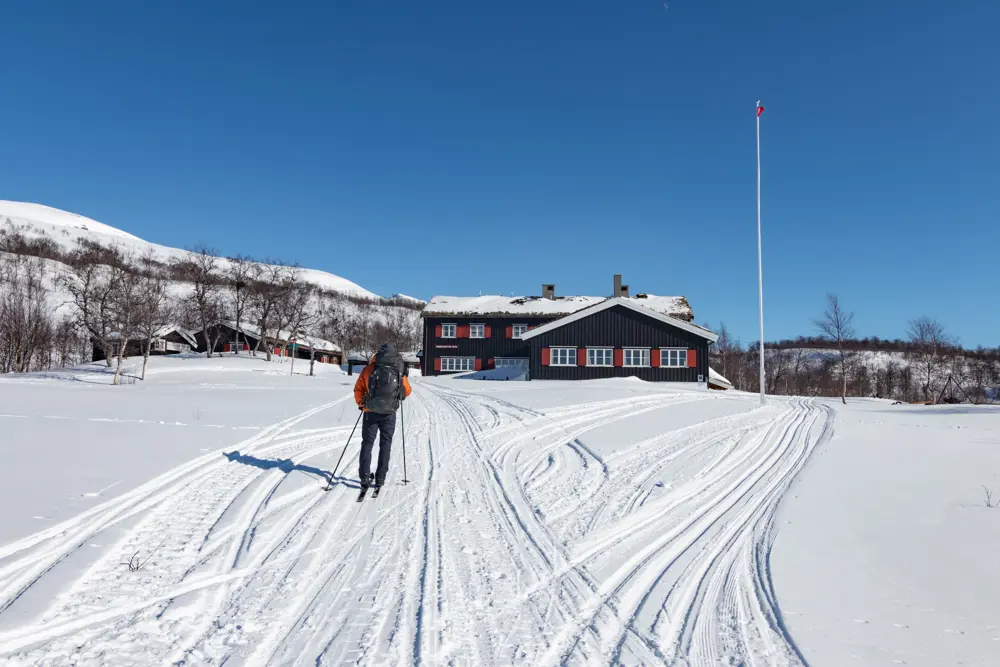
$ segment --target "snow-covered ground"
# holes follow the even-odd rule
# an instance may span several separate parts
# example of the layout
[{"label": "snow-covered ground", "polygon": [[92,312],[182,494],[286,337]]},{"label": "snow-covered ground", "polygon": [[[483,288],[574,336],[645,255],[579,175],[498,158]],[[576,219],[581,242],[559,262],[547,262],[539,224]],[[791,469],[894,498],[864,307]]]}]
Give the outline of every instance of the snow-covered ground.
[{"label": "snow-covered ground", "polygon": [[1000,406],[910,406],[857,398],[837,412],[832,440],[821,450],[793,488],[782,514],[772,564],[774,581],[789,630],[808,662],[815,665],[999,665],[1000,659],[1000,577],[997,570],[1000,551],[1000,508],[986,508],[984,487],[993,491],[993,503],[1000,497]]},{"label": "snow-covered ground", "polygon": [[331,492],[321,491],[357,419],[349,378],[338,368],[317,364],[318,377],[306,377],[307,365],[228,357],[221,359],[153,359],[149,381],[111,388],[101,368],[0,379],[0,503],[0,661],[14,665],[765,665],[1000,664],[1000,616],[991,609],[999,591],[994,569],[1000,511],[982,508],[982,484],[997,486],[999,412],[989,409],[915,408],[868,400],[842,407],[806,399],[777,399],[760,409],[755,396],[623,380],[570,383],[465,381],[454,378],[414,378],[414,395],[404,405],[408,485],[403,484],[402,434],[397,431],[389,483],[381,498],[356,504],[358,436],[351,442]]}]

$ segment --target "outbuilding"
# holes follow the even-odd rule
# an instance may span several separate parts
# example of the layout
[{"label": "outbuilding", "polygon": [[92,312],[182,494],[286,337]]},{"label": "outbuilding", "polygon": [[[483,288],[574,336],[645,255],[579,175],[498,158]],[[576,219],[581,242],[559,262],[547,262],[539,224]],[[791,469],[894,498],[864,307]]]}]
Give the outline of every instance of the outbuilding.
[{"label": "outbuilding", "polygon": [[[294,356],[299,359],[312,359],[315,350],[315,361],[320,363],[341,364],[343,355],[339,347],[329,341],[314,336],[294,335],[286,331],[276,332],[271,331],[266,340],[273,345],[272,354],[279,356]],[[214,352],[223,354],[244,352],[249,353],[260,348],[261,335],[258,326],[243,322],[238,330],[234,322],[226,321],[213,326],[213,336],[217,336]],[[197,335],[197,352],[205,352],[207,348],[204,332],[200,331]]]},{"label": "outbuilding", "polygon": [[[196,349],[198,344],[194,333],[178,325],[172,324],[161,328],[155,332],[150,349],[151,355],[168,355],[186,353]],[[135,337],[129,340],[123,356],[127,357],[143,356],[147,339]],[[96,339],[92,339],[92,361],[102,361],[106,359],[105,350]],[[111,348],[109,352],[112,357],[117,356],[119,343],[117,334],[112,334],[109,343]]]}]

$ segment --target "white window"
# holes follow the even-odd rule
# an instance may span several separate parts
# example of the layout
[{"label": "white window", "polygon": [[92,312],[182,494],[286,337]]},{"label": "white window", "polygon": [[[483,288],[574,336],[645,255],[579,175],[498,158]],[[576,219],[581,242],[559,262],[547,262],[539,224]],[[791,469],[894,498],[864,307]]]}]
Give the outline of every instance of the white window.
[{"label": "white window", "polygon": [[495,368],[528,368],[528,359],[524,358],[495,358]]},{"label": "white window", "polygon": [[475,370],[475,357],[442,357],[440,359],[442,372],[466,372]]},{"label": "white window", "polygon": [[648,367],[650,364],[650,349],[642,349],[626,348],[624,351],[624,367]]},{"label": "white window", "polygon": [[673,368],[682,367],[687,367],[688,363],[687,358],[687,349],[660,349],[661,361],[661,367],[669,367]]},{"label": "white window", "polygon": [[470,324],[470,338],[485,338],[485,324]]},{"label": "white window", "polygon": [[550,348],[550,366],[577,366],[577,352],[576,348]]},{"label": "white window", "polygon": [[587,366],[613,366],[613,348],[589,348],[587,351]]},{"label": "white window", "polygon": [[516,324],[512,326],[512,337],[515,339],[520,339],[529,329],[529,325],[523,324]]},{"label": "white window", "polygon": [[441,338],[457,338],[457,324],[443,324],[441,327]]}]

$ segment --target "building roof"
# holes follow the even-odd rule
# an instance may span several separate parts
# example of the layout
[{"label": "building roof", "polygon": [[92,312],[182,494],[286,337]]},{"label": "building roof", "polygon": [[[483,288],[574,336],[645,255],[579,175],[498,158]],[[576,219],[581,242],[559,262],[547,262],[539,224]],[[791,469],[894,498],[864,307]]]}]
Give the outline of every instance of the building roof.
[{"label": "building roof", "polygon": [[712,368],[710,366],[709,371],[709,377],[708,384],[711,386],[717,387],[721,389],[735,389],[731,382]]},{"label": "building roof", "polygon": [[197,347],[198,344],[194,332],[175,324],[170,324],[156,331],[153,337],[156,338],[162,338],[175,331],[193,347]]},{"label": "building roof", "polygon": [[[297,335],[285,330],[278,332],[268,330],[269,336],[283,342],[290,342],[295,338],[297,347],[308,349],[312,348],[319,352],[341,352],[340,347],[329,341],[318,337],[301,334]],[[258,326],[244,322],[240,326],[239,332],[260,340],[261,334]],[[238,330],[234,321],[228,321],[219,323],[234,331]]]},{"label": "building roof", "polygon": [[585,296],[567,296],[548,299],[538,296],[488,296],[470,297],[434,296],[422,311],[422,317],[461,316],[534,316],[563,317],[612,300],[633,303],[655,313],[686,321],[693,320],[693,312],[686,298],[682,297],[639,294],[634,297],[620,297],[616,298]]},{"label": "building roof", "polygon": [[521,336],[522,340],[527,340],[616,306],[621,306],[657,320],[671,325],[706,339],[710,342],[715,342],[719,336],[713,332],[672,315],[663,313],[643,305],[639,305],[639,298],[617,297],[619,298],[609,298],[544,325],[531,330]]},{"label": "building roof", "polygon": [[[194,347],[198,347],[194,332],[175,324],[172,324],[161,327],[154,332],[152,338],[155,340],[166,336],[175,331],[190,344]],[[122,336],[120,332],[111,332],[107,335],[107,339],[113,341],[120,340]],[[131,342],[146,340],[140,336],[136,335],[131,337]],[[96,340],[96,337],[91,336],[92,340]]]}]

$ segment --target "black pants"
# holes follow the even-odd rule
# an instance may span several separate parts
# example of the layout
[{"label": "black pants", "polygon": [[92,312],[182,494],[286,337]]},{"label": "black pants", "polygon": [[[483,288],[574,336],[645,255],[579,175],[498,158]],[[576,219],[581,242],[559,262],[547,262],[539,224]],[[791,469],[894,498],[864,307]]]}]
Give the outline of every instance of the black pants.
[{"label": "black pants", "polygon": [[375,485],[380,486],[384,483],[389,467],[391,448],[395,427],[396,413],[384,414],[366,412],[363,417],[361,450],[359,464],[359,474],[362,484],[366,483],[370,476],[371,456],[375,441],[376,434],[380,434],[378,462],[375,474]]}]

